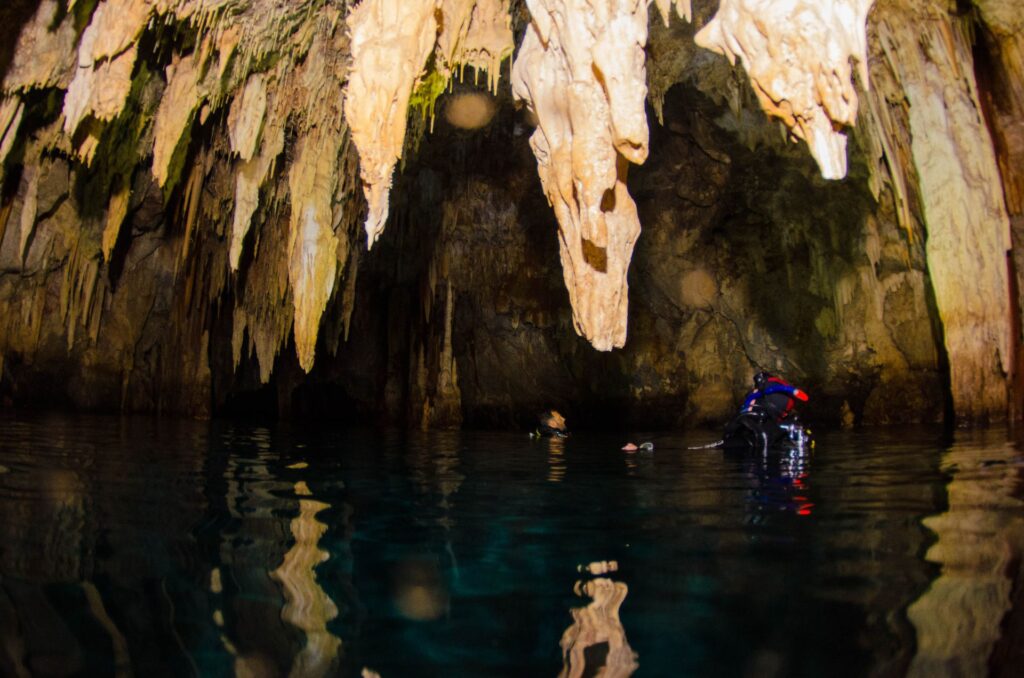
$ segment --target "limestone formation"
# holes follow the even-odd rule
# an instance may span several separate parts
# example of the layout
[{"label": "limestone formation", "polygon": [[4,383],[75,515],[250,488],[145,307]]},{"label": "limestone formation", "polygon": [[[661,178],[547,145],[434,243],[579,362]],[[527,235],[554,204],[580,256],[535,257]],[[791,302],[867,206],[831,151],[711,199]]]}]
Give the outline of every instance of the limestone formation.
[{"label": "limestone formation", "polygon": [[203,64],[197,64],[195,56],[187,55],[175,59],[167,69],[167,86],[156,115],[154,127],[155,143],[153,154],[153,172],[160,186],[166,186],[172,170],[173,156],[180,151],[187,128],[191,127],[200,105],[205,97],[202,81]]},{"label": "limestone formation", "polygon": [[990,121],[994,127],[1008,209],[1013,217],[1024,214],[1024,134],[1024,87],[1019,86],[1024,80],[1024,13],[1018,3],[1011,0],[976,0],[975,4],[978,8],[987,35],[978,36],[978,39],[989,40],[997,59],[997,72],[992,75],[994,82],[990,86],[999,90],[989,93],[993,100],[991,108],[985,113],[991,113],[995,119]]},{"label": "limestone formation", "polygon": [[[378,239],[387,222],[392,176],[405,144],[407,115],[414,91],[422,85],[428,89],[429,106],[458,68],[469,65],[478,71],[487,69],[490,87],[496,89],[500,63],[512,51],[512,40],[507,0],[365,0],[350,11],[347,21],[351,36],[352,65],[345,96],[345,116],[360,156],[360,174],[369,210],[365,227],[369,248]],[[427,74],[424,70],[432,53],[438,72]]]},{"label": "limestone formation", "polygon": [[912,159],[919,178],[926,227],[928,263],[950,363],[951,384],[958,417],[967,420],[1005,417],[1007,403],[1006,376],[1010,366],[1010,325],[1008,316],[1006,252],[1010,249],[1009,226],[999,172],[989,132],[980,114],[981,106],[974,77],[963,65],[971,63],[970,46],[947,13],[922,5],[905,8],[896,3],[879,3],[878,36],[889,66],[896,75],[908,100]]},{"label": "limestone formation", "polygon": [[449,79],[466,66],[473,68],[477,77],[484,71],[488,79],[488,90],[497,91],[502,61],[512,54],[513,44],[508,0],[444,0],[440,2],[441,22],[435,52],[435,64],[445,79]]},{"label": "limestone formation", "polygon": [[[148,21],[151,10],[148,0],[107,0],[98,5],[93,13],[92,20],[83,33],[78,48],[77,68],[67,90],[64,103],[64,132],[72,137],[87,115],[102,121],[111,121],[122,111],[130,90],[137,53],[137,38]],[[80,155],[88,161],[92,157],[88,150]],[[47,35],[49,27],[42,27],[38,34]]]},{"label": "limestone formation", "polygon": [[[754,364],[778,369],[826,393],[815,402],[856,422],[900,420],[891,404],[911,401],[909,419],[935,419],[945,353],[955,410],[964,421],[1001,418],[1021,341],[1009,295],[1008,250],[1024,236],[1024,53],[1019,2],[976,0],[971,11],[933,0],[876,0],[813,2],[642,0],[312,0],[100,0],[89,2],[42,1],[18,14],[0,76],[0,395],[18,401],[48,374],[78,404],[205,413],[272,380],[283,411],[297,385],[341,389],[366,412],[387,411],[406,424],[436,427],[507,415],[517,407],[565,407],[565,398],[604,398],[710,422],[734,408]],[[387,221],[394,232],[369,255],[356,235],[362,223],[372,246]],[[515,35],[521,36],[509,85],[498,80]],[[426,123],[437,101],[447,123]],[[648,127],[647,101],[663,125]]]},{"label": "limestone formation", "polygon": [[251,160],[256,150],[265,119],[267,107],[266,77],[261,73],[254,73],[248,78],[243,92],[232,101],[228,118],[229,134],[232,151],[238,154],[243,161]]},{"label": "limestone formation", "polygon": [[654,3],[659,11],[665,25],[669,25],[671,9],[674,7],[679,16],[686,19],[688,21],[692,21],[692,13],[691,0],[654,0]]},{"label": "limestone formation", "polygon": [[59,4],[56,0],[44,0],[40,5],[31,24],[23,30],[14,53],[14,60],[2,82],[5,91],[18,93],[40,87],[57,87],[66,90],[75,72],[77,57],[74,47],[76,38],[73,22],[61,21],[54,29],[53,25],[58,16]]},{"label": "limestone formation", "polygon": [[733,63],[740,57],[762,108],[766,113],[781,120],[794,136],[805,141],[826,178],[838,179],[847,175],[846,138],[836,127],[855,124],[858,102],[852,79],[850,60],[855,59],[860,67],[862,84],[867,85],[867,60],[866,19],[873,0],[833,0],[829,2],[802,0],[775,3],[758,0],[723,0],[714,19],[695,36],[697,44],[725,55]]},{"label": "limestone formation", "polygon": [[559,249],[576,330],[600,351],[625,345],[627,326],[628,294],[627,271],[641,225],[625,183],[629,163],[642,163],[648,154],[648,133],[645,110],[646,84],[644,61],[648,17],[646,3],[615,0],[601,1],[594,7],[582,0],[535,0],[528,3],[533,17],[513,66],[513,93],[527,104],[539,123],[531,139],[541,181],[559,224]]},{"label": "limestone formation", "polygon": [[345,116],[360,154],[360,172],[369,211],[365,226],[368,246],[372,246],[383,230],[388,214],[393,170],[400,157],[405,138],[407,113],[413,89],[435,44],[437,29],[436,0],[414,0],[408,3],[397,0],[365,0],[350,12],[347,21],[351,35],[352,68],[345,95]]}]

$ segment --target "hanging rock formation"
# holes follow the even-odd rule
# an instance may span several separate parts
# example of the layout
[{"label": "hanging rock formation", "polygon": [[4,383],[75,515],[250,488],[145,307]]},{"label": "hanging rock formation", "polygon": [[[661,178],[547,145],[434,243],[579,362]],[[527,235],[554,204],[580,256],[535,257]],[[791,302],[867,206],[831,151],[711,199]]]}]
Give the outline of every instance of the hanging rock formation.
[{"label": "hanging rock formation", "polygon": [[674,6],[678,15],[684,18],[688,21],[692,21],[692,13],[691,0],[653,0],[659,12],[666,27],[669,24],[671,11]]},{"label": "hanging rock formation", "polygon": [[725,55],[732,64],[740,56],[761,106],[767,114],[780,119],[795,137],[806,141],[825,178],[840,179],[846,175],[846,137],[835,127],[855,124],[858,99],[853,86],[850,59],[855,59],[861,68],[861,83],[868,84],[866,24],[867,14],[874,0],[846,0],[767,3],[756,0],[723,0],[716,17],[695,36],[697,44]]},{"label": "hanging rock formation", "polygon": [[[360,155],[360,173],[369,210],[365,227],[368,245],[372,246],[383,230],[389,213],[389,198],[395,166],[401,157],[406,135],[406,120],[414,90],[423,84],[430,106],[457,68],[463,65],[486,70],[495,88],[501,61],[512,51],[512,38],[506,0],[364,0],[351,11],[347,20],[352,37],[352,66],[345,99],[346,117]],[[431,74],[424,73],[425,65],[433,52],[438,70]]]},{"label": "hanging rock formation", "polygon": [[400,157],[405,139],[406,125],[410,97],[435,43],[437,31],[436,0],[415,0],[409,3],[398,0],[366,0],[352,10],[347,20],[352,36],[352,71],[346,94],[345,111],[360,157],[360,171],[369,211],[365,228],[368,245],[372,246],[383,230],[388,214],[388,204],[394,168]]},{"label": "hanging rock formation", "polygon": [[[851,422],[933,419],[939,406],[919,394],[938,389],[946,368],[956,412],[964,420],[1000,419],[1008,401],[1007,380],[1022,341],[1008,297],[1007,251],[1024,237],[1024,96],[1020,13],[1014,2],[919,0],[757,2],[753,0],[361,0],[98,0],[94,2],[45,0],[12,16],[12,49],[0,50],[0,393],[14,402],[61,397],[79,405],[206,413],[240,393],[268,393],[283,411],[303,388],[323,389],[355,408],[420,426],[450,426],[508,412],[565,393],[714,421],[730,410],[755,365],[782,370],[818,391],[831,414]],[[507,82],[499,78],[515,35],[523,35]],[[648,127],[647,101],[661,123]],[[910,402],[906,416],[890,406]]]},{"label": "hanging rock formation", "polygon": [[647,39],[647,9],[645,3],[611,0],[591,4],[582,0],[535,0],[528,3],[533,17],[513,66],[513,90],[516,97],[525,101],[538,122],[530,143],[537,158],[541,181],[559,223],[559,248],[576,330],[601,351],[623,346],[626,340],[628,299],[627,270],[640,229],[639,217],[625,184],[628,163],[642,163],[648,155],[648,131],[645,111],[646,83],[643,52]]},{"label": "hanging rock formation", "polygon": [[[647,44],[647,3],[632,1],[528,0],[532,19],[514,65],[514,96],[526,101],[539,126],[531,141],[537,158],[541,180],[560,225],[560,252],[577,331],[601,351],[625,345],[628,292],[626,276],[640,227],[634,204],[625,187],[627,163],[642,164],[648,155],[645,104],[647,91],[643,52]],[[741,55],[763,109],[784,121],[794,135],[807,141],[826,178],[842,178],[846,173],[846,138],[834,126],[855,123],[857,103],[850,72],[850,57],[859,60],[866,83],[866,15],[872,0],[842,1],[828,4],[806,3],[769,4],[739,1],[722,3],[715,18],[696,37],[697,44],[727,55],[731,64]],[[690,2],[673,3],[680,16],[692,17]],[[670,1],[656,3],[665,23],[669,22]]]}]

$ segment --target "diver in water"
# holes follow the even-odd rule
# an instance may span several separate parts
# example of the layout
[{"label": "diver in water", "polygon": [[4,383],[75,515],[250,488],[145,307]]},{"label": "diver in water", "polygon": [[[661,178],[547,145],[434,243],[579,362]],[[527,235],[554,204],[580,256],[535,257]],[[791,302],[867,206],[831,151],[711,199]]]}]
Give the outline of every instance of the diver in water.
[{"label": "diver in water", "polygon": [[782,445],[800,447],[806,442],[806,433],[798,423],[794,410],[797,401],[806,402],[808,398],[807,394],[784,380],[765,371],[760,371],[754,375],[754,389],[748,393],[738,415],[726,426],[724,440],[726,446],[744,446],[765,449]]},{"label": "diver in water", "polygon": [[549,410],[539,414],[539,426],[531,435],[531,437],[542,437],[565,438],[569,435],[565,419],[557,410]]}]

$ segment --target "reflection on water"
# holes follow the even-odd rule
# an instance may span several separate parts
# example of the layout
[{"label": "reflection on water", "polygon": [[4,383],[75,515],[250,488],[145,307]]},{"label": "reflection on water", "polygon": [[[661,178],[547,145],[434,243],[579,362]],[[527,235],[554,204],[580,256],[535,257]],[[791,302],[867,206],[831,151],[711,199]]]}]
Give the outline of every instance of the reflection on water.
[{"label": "reflection on water", "polygon": [[0,582],[0,675],[500,676],[613,675],[819,676],[1012,674],[1021,661],[1023,533],[1019,450],[997,434],[950,444],[931,430],[822,437],[814,456],[740,455],[682,449],[695,441],[663,436],[654,454],[623,455],[620,435],[531,442],[525,435],[480,433],[386,434],[326,429],[285,430],[187,422],[53,417],[0,419]]},{"label": "reflection on water", "polygon": [[107,613],[101,597],[95,585],[91,582],[82,582],[82,588],[88,602],[88,606],[96,620],[108,634],[111,640],[114,663],[114,676],[132,676],[131,662],[128,650],[127,642]]},{"label": "reflection on water", "polygon": [[565,439],[558,437],[546,438],[545,442],[548,448],[548,463],[549,467],[547,480],[552,483],[559,483],[564,479],[566,470],[564,450],[565,452]]},{"label": "reflection on water", "polygon": [[317,514],[328,508],[328,504],[308,498],[312,495],[305,481],[297,481],[295,485],[295,495],[299,497],[299,516],[293,519],[290,526],[295,543],[285,555],[282,565],[269,574],[283,586],[285,601],[281,614],[282,619],[303,631],[306,637],[305,646],[295,658],[289,676],[325,676],[331,669],[337,657],[341,641],[327,630],[327,623],[338,616],[338,610],[333,601],[318,584],[314,567],[329,559],[329,554],[317,546],[328,526],[316,519]]},{"label": "reflection on water", "polygon": [[[579,678],[585,675],[602,675],[611,678],[624,678],[631,675],[638,667],[637,656],[630,646],[619,616],[619,610],[628,593],[627,584],[602,576],[591,579],[577,581],[574,590],[578,596],[591,598],[591,602],[584,607],[570,609],[573,622],[563,633],[560,643],[563,659],[563,668],[559,676],[565,678]],[[596,562],[581,570],[595,574],[603,574],[617,570],[617,564],[612,566],[607,562]]]},{"label": "reflection on water", "polygon": [[1015,652],[1016,669],[1021,669],[1021,648],[997,648],[1003,636],[1003,625],[1012,608],[1012,594],[1024,581],[1021,561],[1024,554],[1024,504],[1021,481],[1024,476],[1024,460],[1019,449],[989,436],[988,444],[967,443],[954,447],[943,456],[942,467],[950,476],[947,511],[924,520],[924,524],[935,533],[937,540],[927,552],[927,559],[941,565],[941,573],[918,600],[909,607],[908,615],[917,630],[918,651],[908,672],[912,676],[986,676],[993,655]]}]

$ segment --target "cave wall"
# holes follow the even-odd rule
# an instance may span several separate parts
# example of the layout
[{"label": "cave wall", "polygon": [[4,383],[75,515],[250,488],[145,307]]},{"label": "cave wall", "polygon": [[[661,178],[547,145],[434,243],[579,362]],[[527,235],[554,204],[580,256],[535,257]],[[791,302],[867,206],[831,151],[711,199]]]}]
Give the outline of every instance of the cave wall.
[{"label": "cave wall", "polygon": [[[1010,232],[999,186],[1014,217],[1020,82],[1013,19],[990,1],[968,15],[946,3],[877,2],[867,22],[869,85],[857,79],[862,111],[849,135],[846,179],[826,181],[805,145],[792,143],[768,117],[742,66],[694,45],[694,35],[716,12],[715,2],[693,2],[693,24],[652,17],[647,48],[649,156],[625,181],[643,227],[628,269],[628,336],[624,348],[600,353],[578,334],[559,258],[559,227],[540,183],[529,141],[533,120],[514,106],[507,79],[473,87],[470,75],[437,100],[435,121],[412,109],[401,161],[392,181],[389,224],[369,252],[358,232],[367,210],[358,177],[359,159],[340,114],[348,51],[344,4],[324,3],[232,36],[230,13],[163,13],[154,33],[140,27],[123,109],[104,119],[101,101],[73,134],[65,131],[74,65],[56,60],[27,74],[16,58],[7,69],[0,111],[3,191],[0,206],[0,395],[7,404],[210,414],[277,413],[428,427],[529,424],[538,409],[558,406],[574,425],[680,426],[720,422],[738,404],[756,367],[776,370],[812,391],[814,419],[843,424],[939,420],[952,400],[964,421],[1005,417],[1013,331],[1005,257]],[[448,124],[443,111],[461,94],[490,97],[498,113],[479,130]],[[97,7],[89,2],[62,18],[56,2],[48,2],[48,40],[75,45]],[[926,18],[945,48],[944,71],[914,72],[935,46],[898,31]],[[926,114],[939,109],[969,112],[984,105],[996,115],[951,116],[943,131]],[[973,58],[990,54],[993,79],[975,86]],[[512,3],[517,45],[531,16],[523,3]],[[952,214],[947,207],[958,194],[982,207]],[[267,37],[283,25],[294,28],[286,48]],[[231,60],[216,56],[233,39],[240,46]],[[165,112],[184,99],[185,118]],[[246,4],[250,12],[266,11],[269,2]],[[953,165],[953,180],[935,171]],[[952,151],[930,162],[934,148]]]},{"label": "cave wall", "polygon": [[[578,425],[684,426],[719,422],[736,407],[756,366],[779,371],[812,390],[817,416],[835,423],[886,423],[941,419],[944,404],[923,237],[907,233],[898,222],[891,190],[873,200],[859,146],[850,178],[838,183],[821,179],[812,158],[781,140],[774,125],[747,110],[739,121],[731,110],[692,86],[678,85],[665,94],[664,125],[653,124],[651,159],[632,173],[629,186],[645,228],[630,267],[629,341],[619,352],[598,353],[572,331],[572,318],[557,262],[554,220],[536,183],[522,118],[509,111],[485,133],[466,133],[439,122],[395,188],[413,197],[380,241],[387,253],[402,251],[402,264],[382,277],[372,263],[360,273],[363,285],[379,287],[377,300],[356,306],[402,308],[390,322],[378,328],[377,344],[404,345],[387,370],[391,394],[410,366],[415,375],[404,387],[412,406],[391,399],[386,407],[409,424],[462,422],[430,408],[459,413],[467,424],[527,424],[535,411],[555,405]],[[343,360],[351,362],[373,348],[363,343]],[[458,389],[440,385],[452,373]]]}]

